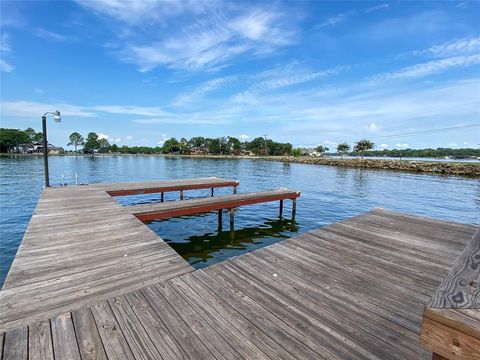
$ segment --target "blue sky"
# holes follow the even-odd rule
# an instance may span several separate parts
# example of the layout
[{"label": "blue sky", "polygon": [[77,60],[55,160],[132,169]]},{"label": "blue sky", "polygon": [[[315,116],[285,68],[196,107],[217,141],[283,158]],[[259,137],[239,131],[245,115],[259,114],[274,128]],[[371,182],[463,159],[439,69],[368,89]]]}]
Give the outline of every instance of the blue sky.
[{"label": "blue sky", "polygon": [[339,142],[368,138],[375,140],[376,148],[477,147],[480,142],[480,127],[470,127],[418,136],[396,135],[480,123],[480,2],[467,1],[323,2],[267,2],[80,0],[76,1],[1,1],[1,126],[19,128],[33,127],[40,130],[40,114],[58,109],[64,114],[62,124],[49,123],[50,142],[65,147],[69,133],[94,131],[120,145],[157,145],[169,137],[216,136],[232,135],[246,140],[263,135],[300,146],[326,145],[332,148]]}]

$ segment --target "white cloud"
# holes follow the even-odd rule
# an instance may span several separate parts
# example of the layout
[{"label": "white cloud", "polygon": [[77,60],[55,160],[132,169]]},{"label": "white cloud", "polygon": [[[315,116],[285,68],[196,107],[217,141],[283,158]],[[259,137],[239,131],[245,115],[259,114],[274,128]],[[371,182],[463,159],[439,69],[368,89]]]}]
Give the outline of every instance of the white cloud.
[{"label": "white cloud", "polygon": [[455,68],[466,67],[480,64],[480,54],[474,54],[476,55],[458,56],[422,63],[407,67],[397,71],[381,74],[373,77],[372,81],[391,80],[402,80],[419,78],[434,74],[440,73]]},{"label": "white cloud", "polygon": [[35,31],[35,35],[40,38],[47,40],[51,40],[61,42],[66,41],[68,38],[66,36],[53,32],[47,30],[42,28],[37,28]]},{"label": "white cloud", "polygon": [[348,17],[355,13],[353,12],[355,11],[351,11],[346,13],[341,13],[326,19],[326,20],[316,26],[315,28],[322,28],[332,26],[337,24],[343,21]]},{"label": "white cloud", "polygon": [[455,39],[444,43],[435,45],[425,50],[419,51],[414,51],[413,54],[418,55],[429,55],[437,57],[446,57],[479,53],[480,51],[480,37],[467,37],[459,39]]},{"label": "white cloud", "polygon": [[155,0],[144,1],[132,0],[106,0],[102,1],[94,0],[75,0],[81,5],[91,10],[95,13],[105,15],[127,23],[131,25],[138,23],[143,23],[147,20],[162,23],[172,17],[185,13],[190,13],[197,14],[214,5],[214,2],[190,0],[175,1]]},{"label": "white cloud", "polygon": [[129,141],[133,139],[133,136],[129,135],[128,135],[124,138],[128,141]]},{"label": "white cloud", "polygon": [[367,124],[364,128],[370,132],[374,133],[379,131],[382,127],[383,126],[373,123]]},{"label": "white cloud", "polygon": [[259,94],[273,90],[284,88],[308,82],[317,79],[335,75],[349,68],[348,66],[339,66],[329,69],[318,71],[312,70],[303,66],[297,62],[292,62],[287,64],[275,67],[257,74],[252,77],[254,84],[244,91],[233,96],[231,100],[235,103],[244,104],[253,104],[257,103]]},{"label": "white cloud", "polygon": [[402,148],[408,148],[409,146],[409,144],[407,143],[402,143],[404,144],[400,143],[397,143],[396,146]]},{"label": "white cloud", "polygon": [[11,48],[9,40],[9,36],[6,32],[2,32],[0,38],[0,54],[2,58],[0,58],[0,71],[5,72],[11,72],[14,70],[14,66],[10,64],[4,59],[3,58],[6,53],[7,53],[11,52]]},{"label": "white cloud", "polygon": [[27,101],[7,101],[1,103],[1,112],[3,116],[16,117],[23,117],[38,118],[46,112],[51,112],[57,110],[61,111],[62,116],[91,117],[97,116],[96,114],[85,107],[61,103],[43,103]]},{"label": "white cloud", "polygon": [[0,38],[0,52],[10,52],[11,50],[10,42],[9,41],[9,37],[8,33],[4,32],[2,32]]},{"label": "white cloud", "polygon": [[141,138],[140,141],[144,143],[148,141],[147,138]]},{"label": "white cloud", "polygon": [[173,102],[173,106],[183,106],[202,99],[205,94],[218,90],[222,88],[226,85],[232,82],[237,76],[226,76],[212,79],[204,82],[200,84],[197,88],[190,92],[184,93],[177,95]]},{"label": "white cloud", "polygon": [[121,140],[121,138],[117,138],[113,141],[116,143],[119,143]]},{"label": "white cloud", "polygon": [[14,68],[11,64],[7,63],[4,59],[0,59],[0,71],[5,72],[10,72],[14,70]]},{"label": "white cloud", "polygon": [[250,138],[251,137],[245,134],[241,134],[239,137],[240,139],[245,141],[246,140]]},{"label": "white cloud", "polygon": [[143,116],[159,116],[168,115],[168,113],[159,107],[145,107],[129,105],[103,105],[97,106],[92,107],[92,110],[109,113],[118,114],[136,115]]},{"label": "white cloud", "polygon": [[384,149],[388,148],[388,145],[387,144],[381,144],[378,146],[382,149]]},{"label": "white cloud", "polygon": [[387,9],[391,6],[388,4],[381,4],[369,8],[364,11],[365,13],[369,13],[375,11],[377,11],[383,9]]},{"label": "white cloud", "polygon": [[295,15],[281,11],[280,5],[248,4],[231,3],[227,6],[221,6],[222,2],[210,1],[149,1],[111,0],[107,1],[79,0],[80,4],[96,13],[114,18],[123,23],[118,48],[114,51],[123,61],[137,65],[140,71],[145,72],[161,66],[176,70],[189,71],[213,71],[229,65],[232,59],[238,56],[258,57],[267,55],[295,42],[296,38]]},{"label": "white cloud", "polygon": [[449,143],[448,146],[454,148],[458,147],[458,144],[456,143]]}]

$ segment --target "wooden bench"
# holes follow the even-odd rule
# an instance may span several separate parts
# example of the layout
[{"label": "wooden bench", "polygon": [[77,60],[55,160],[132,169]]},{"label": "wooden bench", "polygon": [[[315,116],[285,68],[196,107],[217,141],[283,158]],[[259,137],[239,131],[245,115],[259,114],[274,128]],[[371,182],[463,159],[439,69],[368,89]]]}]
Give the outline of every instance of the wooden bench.
[{"label": "wooden bench", "polygon": [[437,290],[424,310],[421,337],[422,343],[433,352],[433,359],[480,359],[480,228],[479,228]]},{"label": "wooden bench", "polygon": [[218,211],[219,217],[219,224],[222,224],[222,210],[226,209],[230,209],[230,225],[233,226],[234,220],[234,209],[241,206],[249,205],[274,201],[280,201],[280,216],[282,215],[283,209],[283,200],[290,199],[293,201],[292,210],[293,217],[296,211],[296,198],[300,196],[300,192],[295,190],[281,189],[277,190],[229,195],[225,196],[195,199],[163,203],[156,203],[126,206],[127,209],[141,221],[148,221],[162,219],[166,219],[178,216],[190,215],[214,211]]},{"label": "wooden bench", "polygon": [[166,192],[171,192],[180,191],[180,199],[183,200],[183,192],[186,190],[211,189],[211,196],[214,196],[214,188],[229,187],[233,187],[233,192],[235,195],[237,186],[239,186],[239,181],[213,177],[209,178],[188,179],[178,180],[166,180],[158,181],[136,182],[127,182],[92,185],[89,186],[106,191],[110,196],[120,196],[144,194],[155,193],[161,193],[161,200],[163,203],[163,194]]}]

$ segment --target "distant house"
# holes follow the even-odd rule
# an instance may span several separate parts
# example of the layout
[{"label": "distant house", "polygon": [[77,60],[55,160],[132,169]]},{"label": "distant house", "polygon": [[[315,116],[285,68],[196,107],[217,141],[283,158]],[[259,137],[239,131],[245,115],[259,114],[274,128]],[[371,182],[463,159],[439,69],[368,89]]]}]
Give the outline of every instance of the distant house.
[{"label": "distant house", "polygon": [[[18,153],[27,154],[42,154],[43,152],[43,144],[44,143],[36,141],[38,142],[33,142],[29,144],[19,144],[19,145],[15,147],[14,152]],[[54,155],[63,154],[65,150],[61,147],[57,147],[49,142],[48,147],[48,153]]]},{"label": "distant house", "polygon": [[193,147],[191,150],[191,154],[196,155],[207,155],[208,153],[208,149],[200,147]]},{"label": "distant house", "polygon": [[316,157],[317,156],[321,156],[321,154],[314,148],[301,148],[301,156],[312,156]]}]

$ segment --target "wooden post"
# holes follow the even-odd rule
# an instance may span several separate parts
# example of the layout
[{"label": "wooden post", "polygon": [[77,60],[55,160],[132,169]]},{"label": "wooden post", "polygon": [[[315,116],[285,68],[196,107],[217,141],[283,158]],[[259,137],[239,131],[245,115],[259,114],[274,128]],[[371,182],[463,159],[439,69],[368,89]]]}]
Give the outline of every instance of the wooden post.
[{"label": "wooden post", "polygon": [[183,200],[184,198],[183,190],[180,190],[180,200]]},{"label": "wooden post", "polygon": [[222,209],[221,209],[219,210],[218,211],[218,228],[221,229],[222,229],[222,222],[223,224],[222,217]]},{"label": "wooden post", "polygon": [[229,209],[230,213],[230,230],[233,230],[234,228],[234,208],[230,208],[232,209]]},{"label": "wooden post", "polygon": [[279,217],[282,217],[283,211],[283,200],[280,200],[279,215]]},{"label": "wooden post", "polygon": [[214,188],[211,188],[211,197],[215,196],[214,195]]},{"label": "wooden post", "polygon": [[162,191],[161,196],[161,202],[164,202],[164,194]]},{"label": "wooden post", "polygon": [[292,217],[294,217],[296,213],[296,198],[292,199]]}]

